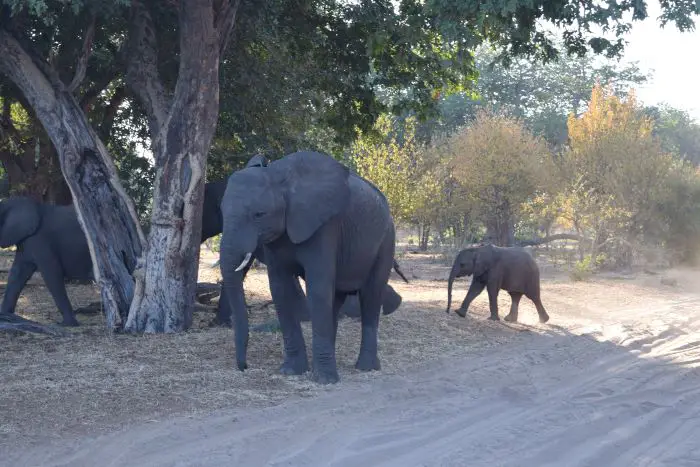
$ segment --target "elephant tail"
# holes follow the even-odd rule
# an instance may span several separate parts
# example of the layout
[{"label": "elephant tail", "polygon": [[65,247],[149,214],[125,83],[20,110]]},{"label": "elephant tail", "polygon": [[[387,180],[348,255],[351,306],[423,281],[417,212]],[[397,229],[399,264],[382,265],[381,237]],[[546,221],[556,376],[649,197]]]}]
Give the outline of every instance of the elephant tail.
[{"label": "elephant tail", "polygon": [[393,262],[393,267],[397,274],[407,283],[409,283],[409,282],[403,273],[400,269],[396,259],[394,259]]}]

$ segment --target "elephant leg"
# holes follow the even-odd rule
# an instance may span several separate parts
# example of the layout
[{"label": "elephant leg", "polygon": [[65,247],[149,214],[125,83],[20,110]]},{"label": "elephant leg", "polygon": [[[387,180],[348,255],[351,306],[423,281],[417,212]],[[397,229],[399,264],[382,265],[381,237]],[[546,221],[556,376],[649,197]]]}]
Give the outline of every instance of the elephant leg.
[{"label": "elephant leg", "polygon": [[215,324],[227,327],[231,327],[231,310],[228,298],[226,291],[226,286],[225,288],[222,284],[221,291],[216,313]]},{"label": "elephant leg", "polygon": [[9,272],[7,284],[0,311],[2,313],[14,313],[17,301],[22,290],[37,268],[35,264],[24,260],[22,252],[18,251]]},{"label": "elephant leg", "polygon": [[327,235],[318,235],[315,241],[310,243],[299,252],[300,261],[304,268],[307,296],[309,304],[312,332],[312,379],[318,383],[323,384],[337,383],[340,379],[337,371],[335,345],[335,314],[334,310],[336,297],[335,285],[337,256],[337,241],[335,236]]},{"label": "elephant leg", "polygon": [[314,381],[323,384],[335,383],[339,381],[339,376],[337,370],[335,350],[335,334],[337,327],[337,319],[335,311],[336,302],[335,293],[332,286],[327,279],[313,280],[318,279],[310,274],[307,284],[307,291],[311,315],[312,331],[312,347],[313,361],[312,365],[313,371],[312,377]]},{"label": "elephant leg", "polygon": [[489,318],[490,320],[499,321],[500,319],[498,315],[498,295],[501,288],[497,285],[490,282],[487,286],[488,297],[489,297],[490,314]]},{"label": "elephant leg", "polygon": [[76,326],[80,325],[74,315],[73,310],[66,291],[64,275],[59,262],[51,252],[46,251],[37,252],[40,259],[38,266],[47,287],[61,313],[63,318],[60,324],[66,326]]},{"label": "elephant leg", "polygon": [[334,328],[333,339],[333,345],[335,349],[335,347],[340,311],[348,296],[342,293],[336,293],[334,298],[333,309]]},{"label": "elephant leg", "polygon": [[364,286],[360,291],[360,304],[362,331],[360,351],[355,367],[362,371],[381,370],[378,354],[378,328],[381,305],[393,263],[394,249],[394,235],[387,237],[381,247],[373,268]]},{"label": "elephant leg", "polygon": [[455,311],[458,315],[464,318],[472,301],[481,293],[486,286],[486,284],[478,280],[473,279],[470,286],[467,294],[461,306]]},{"label": "elephant leg", "polygon": [[300,323],[297,317],[298,310],[305,306],[305,298],[299,287],[298,279],[293,274],[283,271],[279,271],[268,266],[268,275],[270,288],[284,340],[284,361],[280,368],[281,373],[287,375],[299,375],[309,370],[305,344]]},{"label": "elephant leg", "polygon": [[527,297],[532,300],[536,307],[539,317],[539,319],[540,323],[544,323],[548,322],[549,318],[549,316],[544,307],[539,296],[540,295],[538,295],[533,298],[531,297]]},{"label": "elephant leg", "polygon": [[511,300],[511,309],[508,315],[504,317],[504,320],[508,322],[517,322],[518,316],[518,308],[520,300],[522,296],[522,293],[516,292],[510,292]]},{"label": "elephant leg", "polygon": [[402,297],[395,291],[391,285],[386,284],[384,291],[382,302],[383,315],[388,315],[392,313],[398,309],[402,302]]}]

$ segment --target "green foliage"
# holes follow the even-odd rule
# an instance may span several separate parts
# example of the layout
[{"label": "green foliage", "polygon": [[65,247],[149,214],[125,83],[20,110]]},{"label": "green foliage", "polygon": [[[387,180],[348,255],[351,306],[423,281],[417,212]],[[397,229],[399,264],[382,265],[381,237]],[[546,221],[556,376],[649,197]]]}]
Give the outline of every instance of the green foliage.
[{"label": "green foliage", "polygon": [[361,136],[351,148],[353,156],[353,162],[358,174],[372,182],[382,191],[389,201],[393,217],[400,221],[408,222],[412,221],[416,210],[418,187],[420,176],[420,148],[415,141],[415,121],[411,119],[406,120],[401,137],[395,129],[396,120],[385,115],[379,118],[372,133]]},{"label": "green foliage", "polygon": [[558,147],[563,145],[567,138],[567,117],[572,112],[577,115],[586,107],[591,88],[598,82],[609,84],[617,95],[624,94],[634,85],[643,83],[649,78],[639,70],[637,64],[622,65],[614,61],[588,55],[582,57],[563,55],[545,64],[522,58],[514,58],[507,68],[497,61],[498,51],[491,46],[485,45],[478,48],[475,53],[475,63],[480,75],[475,90],[478,97],[473,100],[467,93],[458,93],[442,98],[439,105],[440,117],[418,129],[420,137],[425,140],[450,134],[473,120],[480,109],[490,110],[519,118],[533,132],[544,137],[551,145]]},{"label": "green foliage", "polygon": [[584,258],[576,262],[573,268],[570,272],[570,276],[573,281],[584,281],[589,279],[595,271],[595,269],[605,262],[605,255],[600,254],[594,258],[592,254],[584,255]]},{"label": "green foliage", "polygon": [[494,242],[501,245],[511,245],[511,235],[516,222],[523,214],[523,205],[547,187],[548,178],[551,171],[551,157],[544,141],[528,132],[520,121],[500,115],[492,114],[484,111],[479,113],[473,124],[450,138],[448,145],[455,177],[463,188],[466,199],[476,205],[476,212],[489,230]]},{"label": "green foliage", "polygon": [[673,108],[667,105],[663,105],[658,107],[649,107],[643,110],[652,120],[654,125],[653,132],[660,142],[662,149],[666,152],[674,154],[683,159],[689,161],[695,165],[700,165],[700,125],[685,111]]}]

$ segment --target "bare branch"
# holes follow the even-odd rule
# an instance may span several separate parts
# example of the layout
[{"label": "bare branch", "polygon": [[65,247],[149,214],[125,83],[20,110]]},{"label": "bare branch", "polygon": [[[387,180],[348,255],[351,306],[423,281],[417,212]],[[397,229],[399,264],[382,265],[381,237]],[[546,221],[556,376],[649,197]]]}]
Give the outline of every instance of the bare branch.
[{"label": "bare branch", "polygon": [[215,26],[219,35],[219,41],[220,57],[223,57],[233,32],[238,9],[242,0],[221,0],[216,18]]},{"label": "bare branch", "polygon": [[95,33],[96,19],[96,15],[93,13],[90,23],[87,28],[83,40],[83,46],[76,68],[75,74],[71,82],[67,88],[68,92],[73,93],[80,85],[84,79],[86,74],[88,61],[92,51],[92,46]]},{"label": "bare branch", "polygon": [[106,139],[111,132],[116,115],[120,105],[123,103],[127,96],[126,88],[123,86],[119,86],[115,91],[105,110],[104,116],[100,126],[100,135],[102,139]]},{"label": "bare branch", "polygon": [[152,138],[156,136],[166,121],[168,113],[170,98],[160,78],[158,68],[157,43],[152,19],[150,13],[141,0],[133,0],[132,5],[132,28],[129,35],[128,58],[126,80],[129,87],[135,94],[144,107],[149,118],[149,124]]}]

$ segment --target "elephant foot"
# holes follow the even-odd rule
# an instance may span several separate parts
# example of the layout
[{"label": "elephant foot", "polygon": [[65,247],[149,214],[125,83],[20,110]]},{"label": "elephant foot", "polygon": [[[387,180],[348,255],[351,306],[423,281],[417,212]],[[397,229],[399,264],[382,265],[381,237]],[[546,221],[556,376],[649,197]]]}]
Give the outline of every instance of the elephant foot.
[{"label": "elephant foot", "polygon": [[247,362],[243,361],[237,361],[237,366],[239,370],[240,371],[242,372],[248,368]]},{"label": "elephant foot", "polygon": [[467,313],[467,310],[462,308],[460,308],[455,311],[455,313],[458,315],[463,318],[465,318]]},{"label": "elephant foot", "polygon": [[300,375],[308,371],[308,361],[305,355],[303,356],[289,357],[285,358],[284,362],[280,368],[280,373],[287,376],[296,375]]},{"label": "elephant foot", "polygon": [[75,317],[67,318],[64,317],[63,320],[58,323],[60,326],[71,327],[78,327],[80,324]]},{"label": "elephant foot", "polygon": [[340,379],[338,374],[337,369],[330,369],[318,370],[314,369],[312,373],[311,378],[316,383],[324,385],[330,384],[334,384],[338,383]]},{"label": "elephant foot", "polygon": [[500,321],[500,319],[498,315],[490,315],[488,319],[491,320],[496,321]]},{"label": "elephant foot", "polygon": [[361,371],[370,371],[374,370],[378,371],[381,370],[381,367],[378,355],[361,354],[358,359],[355,365],[355,368]]},{"label": "elephant foot", "polygon": [[549,315],[546,313],[539,315],[539,319],[540,323],[544,323],[543,324],[549,321]]},{"label": "elephant foot", "polygon": [[517,320],[518,316],[511,313],[504,317],[504,321],[509,322],[517,322]]}]

